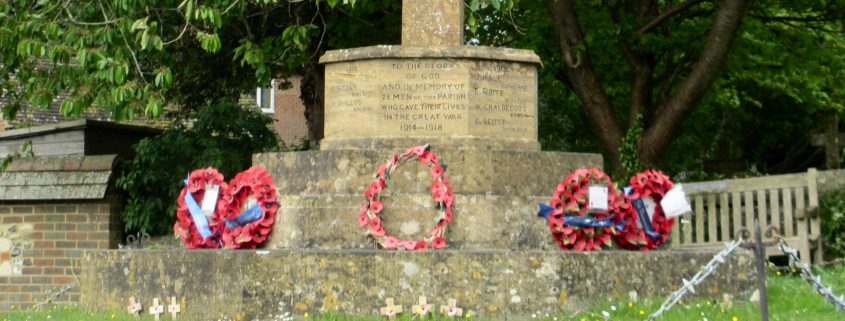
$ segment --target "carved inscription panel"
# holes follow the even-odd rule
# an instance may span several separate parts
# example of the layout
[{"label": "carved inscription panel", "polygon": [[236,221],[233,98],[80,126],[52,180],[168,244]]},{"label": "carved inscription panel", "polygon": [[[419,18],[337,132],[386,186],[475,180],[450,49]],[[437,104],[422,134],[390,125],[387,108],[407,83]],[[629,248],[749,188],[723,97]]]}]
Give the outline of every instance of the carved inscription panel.
[{"label": "carved inscription panel", "polygon": [[354,138],[438,137],[462,137],[537,140],[537,108],[536,69],[532,65],[507,62],[483,61],[464,59],[380,59],[334,63],[326,66],[326,96],[325,137],[331,139]]}]

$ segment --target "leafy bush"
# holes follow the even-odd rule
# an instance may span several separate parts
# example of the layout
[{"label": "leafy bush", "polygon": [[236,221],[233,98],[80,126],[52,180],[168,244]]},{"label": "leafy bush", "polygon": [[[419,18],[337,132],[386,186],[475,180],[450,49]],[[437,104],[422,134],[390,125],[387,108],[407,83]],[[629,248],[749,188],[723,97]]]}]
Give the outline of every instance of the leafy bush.
[{"label": "leafy bush", "polygon": [[272,120],[255,109],[242,108],[233,102],[223,102],[201,108],[192,124],[185,125],[181,122],[177,122],[158,136],[144,139],[133,147],[137,155],[126,167],[117,181],[117,186],[126,192],[127,199],[122,216],[126,231],[132,232],[139,231],[157,235],[167,234],[173,225],[177,198],[182,187],[182,182],[191,170],[212,166],[229,178],[250,166],[252,153],[273,149],[277,144],[276,134],[269,127]]},{"label": "leafy bush", "polygon": [[840,189],[825,194],[821,197],[820,212],[822,220],[822,234],[826,256],[837,257],[845,257],[845,189]]}]

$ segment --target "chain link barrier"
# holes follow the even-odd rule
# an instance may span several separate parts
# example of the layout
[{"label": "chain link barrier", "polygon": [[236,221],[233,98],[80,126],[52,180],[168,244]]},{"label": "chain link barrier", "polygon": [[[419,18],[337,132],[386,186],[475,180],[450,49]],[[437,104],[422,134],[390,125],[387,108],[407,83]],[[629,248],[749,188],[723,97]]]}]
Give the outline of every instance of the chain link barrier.
[{"label": "chain link barrier", "polygon": [[[742,245],[743,241],[750,236],[750,232],[746,228],[742,228],[736,232],[736,240],[725,244],[725,248],[717,254],[695,274],[691,280],[682,279],[684,285],[669,296],[657,311],[649,315],[646,321],[652,321],[666,312],[670,309],[682,298],[689,293],[695,293],[694,287],[703,281],[720,265],[725,262],[725,258]],[[799,251],[789,246],[780,234],[778,229],[773,226],[769,226],[766,230],[767,237],[773,237],[777,240],[777,244],[780,251],[789,256],[790,267],[799,270],[802,278],[812,285],[814,290],[826,299],[824,300],[834,305],[837,311],[845,311],[845,295],[835,296],[831,287],[825,287],[821,280],[821,277],[813,274],[811,267],[807,264],[801,262],[798,254]]]},{"label": "chain link barrier", "polygon": [[647,321],[652,321],[666,312],[688,293],[695,293],[694,287],[706,279],[717,267],[725,262],[725,258],[741,245],[741,240],[736,240],[725,244],[725,248],[717,254],[694,275],[691,280],[682,279],[683,283],[682,287],[670,295],[664,302],[658,310],[648,316]]},{"label": "chain link barrier", "polygon": [[821,280],[821,277],[813,274],[810,266],[800,261],[798,254],[798,250],[788,246],[788,244],[781,238],[778,246],[781,251],[789,256],[789,263],[791,267],[800,271],[800,276],[805,280],[812,285],[815,291],[825,298],[825,301],[831,303],[836,307],[836,311],[841,311],[845,310],[845,295],[835,296],[831,287],[825,287]]}]

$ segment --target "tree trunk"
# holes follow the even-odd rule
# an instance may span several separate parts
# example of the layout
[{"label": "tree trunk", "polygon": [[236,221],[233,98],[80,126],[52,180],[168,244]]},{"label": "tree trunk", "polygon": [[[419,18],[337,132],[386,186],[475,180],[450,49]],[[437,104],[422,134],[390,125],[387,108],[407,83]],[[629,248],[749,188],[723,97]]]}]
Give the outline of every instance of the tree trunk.
[{"label": "tree trunk", "polygon": [[676,135],[680,126],[686,118],[699,104],[707,92],[718,78],[725,64],[732,44],[743,17],[747,11],[750,0],[720,0],[718,4],[718,11],[698,59],[687,77],[681,82],[675,94],[663,104],[658,106],[653,120],[643,133],[638,145],[638,154],[643,165],[648,166],[656,165]]},{"label": "tree trunk", "polygon": [[584,109],[605,149],[611,165],[614,172],[621,172],[622,168],[619,155],[619,147],[623,133],[613,114],[612,105],[608,96],[598,80],[587,54],[587,50],[579,51],[576,47],[583,43],[583,35],[577,15],[570,0],[543,0],[551,16],[552,21],[558,40],[562,60],[566,62],[563,72],[581,102]]},{"label": "tree trunk", "polygon": [[323,67],[315,62],[304,67],[304,73],[302,82],[300,86],[300,95],[305,107],[305,117],[307,122],[309,146],[317,146],[323,137],[324,133],[324,84]]}]

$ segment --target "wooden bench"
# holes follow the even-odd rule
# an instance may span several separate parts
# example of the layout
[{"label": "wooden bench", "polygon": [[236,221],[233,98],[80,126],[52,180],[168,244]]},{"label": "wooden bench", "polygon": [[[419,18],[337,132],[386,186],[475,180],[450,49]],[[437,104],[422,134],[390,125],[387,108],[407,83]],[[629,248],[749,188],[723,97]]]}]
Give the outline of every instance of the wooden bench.
[{"label": "wooden bench", "polygon": [[[693,215],[682,215],[672,229],[672,248],[716,248],[733,239],[737,231],[741,226],[753,231],[754,218],[758,218],[763,229],[768,225],[777,226],[790,246],[799,250],[802,262],[808,263],[812,260],[822,262],[821,222],[818,213],[817,169],[811,168],[805,173],[769,176],[752,178],[690,183],[682,184],[693,210]],[[766,253],[770,255],[782,255],[776,247],[769,247]]]}]

